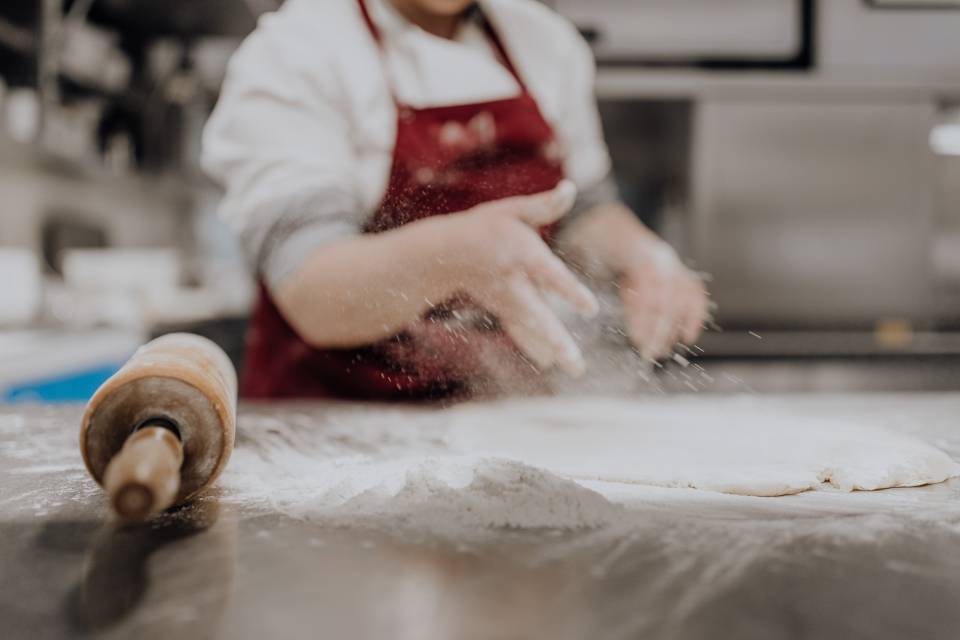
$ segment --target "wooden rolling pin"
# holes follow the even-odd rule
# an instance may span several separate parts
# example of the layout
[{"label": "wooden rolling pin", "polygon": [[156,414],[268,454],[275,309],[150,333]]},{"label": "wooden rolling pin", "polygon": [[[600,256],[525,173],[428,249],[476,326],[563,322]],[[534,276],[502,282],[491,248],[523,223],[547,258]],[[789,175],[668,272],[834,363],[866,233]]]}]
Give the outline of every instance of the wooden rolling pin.
[{"label": "wooden rolling pin", "polygon": [[140,348],[123,368],[100,387],[87,406],[80,430],[80,447],[87,469],[108,494],[114,511],[124,520],[141,521],[170,507],[186,501],[211,484],[224,468],[232,452],[235,434],[237,391],[236,373],[226,354],[210,340],[190,334],[171,334],[157,339]]}]

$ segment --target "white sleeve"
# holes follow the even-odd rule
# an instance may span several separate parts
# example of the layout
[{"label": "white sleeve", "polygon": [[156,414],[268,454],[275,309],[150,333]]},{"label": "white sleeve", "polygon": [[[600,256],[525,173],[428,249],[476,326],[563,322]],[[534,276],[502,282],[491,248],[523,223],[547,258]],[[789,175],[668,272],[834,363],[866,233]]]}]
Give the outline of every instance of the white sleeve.
[{"label": "white sleeve", "polygon": [[578,200],[566,220],[572,219],[598,206],[620,200],[619,192],[613,178],[611,159],[605,141],[594,88],[596,71],[594,56],[589,46],[571,24],[567,23],[571,36],[565,68],[568,72],[567,99],[560,114],[557,128],[565,153],[565,170],[567,177],[577,185],[579,190]]},{"label": "white sleeve", "polygon": [[558,121],[558,131],[566,153],[565,168],[567,174],[581,189],[588,188],[606,177],[611,169],[610,157],[604,138],[598,110],[594,86],[596,73],[594,56],[588,45],[571,24],[567,26],[573,31],[565,65],[567,85],[564,91],[566,96]]},{"label": "white sleeve", "polygon": [[276,287],[285,277],[297,269],[312,251],[323,244],[359,233],[358,208],[352,178],[355,158],[345,114],[338,106],[339,96],[336,73],[318,71],[325,69],[322,50],[286,33],[283,14],[265,17],[256,31],[243,43],[231,61],[218,105],[204,131],[202,161],[205,170],[226,189],[220,214],[236,232],[249,259],[269,287]]}]

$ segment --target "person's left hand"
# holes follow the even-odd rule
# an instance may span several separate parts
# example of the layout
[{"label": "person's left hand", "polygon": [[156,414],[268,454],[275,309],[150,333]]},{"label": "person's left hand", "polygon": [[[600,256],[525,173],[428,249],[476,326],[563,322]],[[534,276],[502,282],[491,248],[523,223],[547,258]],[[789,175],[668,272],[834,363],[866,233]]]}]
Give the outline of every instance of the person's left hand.
[{"label": "person's left hand", "polygon": [[677,342],[691,345],[696,342],[708,317],[709,307],[708,294],[700,276],[686,267],[668,244],[656,239],[644,238],[620,274],[619,289],[624,311],[624,320],[629,337],[644,358],[658,360],[668,356]]}]

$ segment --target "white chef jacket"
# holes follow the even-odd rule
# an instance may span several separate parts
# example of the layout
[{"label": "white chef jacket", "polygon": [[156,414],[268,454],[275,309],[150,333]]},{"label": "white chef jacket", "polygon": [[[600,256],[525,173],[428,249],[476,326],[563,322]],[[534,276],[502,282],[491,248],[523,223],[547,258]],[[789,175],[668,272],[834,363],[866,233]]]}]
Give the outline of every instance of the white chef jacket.
[{"label": "white chef jacket", "polygon": [[[360,233],[384,196],[391,167],[398,118],[390,86],[402,102],[418,108],[488,101],[516,96],[521,90],[516,80],[501,63],[478,20],[466,20],[453,40],[437,37],[406,21],[387,0],[367,0],[368,8],[385,41],[383,57],[362,19],[357,0],[288,0],[279,11],[265,15],[232,58],[218,104],[203,134],[202,165],[226,189],[220,212],[239,237],[253,265],[271,288],[277,285],[321,245]],[[595,65],[591,51],[572,24],[535,0],[480,0],[479,8],[498,34],[517,69],[562,144],[565,174],[579,186],[583,197],[577,208],[586,209],[616,198],[593,90]]]}]

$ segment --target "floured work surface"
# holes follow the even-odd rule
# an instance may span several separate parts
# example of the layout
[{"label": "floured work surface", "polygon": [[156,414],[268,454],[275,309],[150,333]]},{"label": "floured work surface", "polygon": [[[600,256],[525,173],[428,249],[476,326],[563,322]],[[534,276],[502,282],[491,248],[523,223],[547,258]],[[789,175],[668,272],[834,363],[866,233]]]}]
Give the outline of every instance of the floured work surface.
[{"label": "floured work surface", "polygon": [[[646,424],[624,423],[613,404],[557,400],[432,412],[381,409],[333,414],[320,426],[308,412],[248,422],[225,486],[249,508],[255,503],[306,522],[456,549],[474,571],[485,572],[493,549],[510,557],[501,579],[486,577],[508,596],[497,596],[496,614],[482,620],[490,636],[715,638],[720,637],[921,637],[960,630],[956,601],[960,589],[960,489],[956,480],[929,486],[873,491],[847,491],[855,486],[936,481],[955,471],[951,458],[960,452],[960,434],[951,411],[936,402],[886,406],[877,398],[720,399],[683,397],[631,403],[625,413],[641,410]],[[774,498],[726,494],[741,479],[768,481],[770,458],[753,459],[753,452],[736,451],[728,459],[742,463],[707,491],[630,483],[612,482],[598,474],[594,454],[630,463],[619,469],[641,471],[631,461],[644,459],[619,430],[647,428],[660,429],[746,428],[749,435],[766,426],[787,439],[801,438],[801,430],[835,430],[813,450],[791,446],[765,452],[775,460],[788,460],[794,473],[765,486],[769,493],[801,493]],[[716,481],[719,432],[708,447],[691,440],[689,450],[708,462],[703,479]],[[546,416],[552,427],[577,431],[571,441],[551,449],[538,421]],[[860,455],[868,451],[886,454],[882,472]],[[596,438],[584,437],[577,426],[591,417]],[[516,616],[535,626],[516,632]],[[789,426],[778,429],[768,421],[777,415]],[[848,471],[820,472],[846,461]],[[663,436],[672,447],[685,440]]]},{"label": "floured work surface", "polygon": [[[356,638],[413,637],[635,638],[960,637],[960,483],[956,480],[917,488],[848,493],[832,487],[774,498],[573,478],[536,465],[463,450],[463,435],[450,412],[305,404],[247,406],[242,412],[237,451],[217,494],[146,529],[117,531],[106,525],[103,495],[84,473],[74,441],[79,410],[0,410],[0,563],[7,578],[0,587],[0,615],[5,637],[260,637],[325,635]],[[956,456],[960,453],[960,395],[940,396],[806,396],[775,398],[670,398],[645,403],[651,415],[681,409],[720,416],[756,412],[890,429]],[[220,513],[214,519],[201,515],[210,506]]]},{"label": "floured work surface", "polygon": [[[267,419],[247,433],[223,482],[233,500],[248,504],[264,504],[295,517],[347,526],[379,527],[446,539],[474,539],[496,529],[549,529],[572,530],[617,526],[631,520],[628,497],[652,494],[646,485],[750,496],[786,496],[812,490],[846,492],[937,484],[960,473],[960,466],[945,452],[920,436],[865,420],[811,415],[787,407],[759,406],[746,402],[680,398],[662,401],[630,401],[599,398],[518,401],[460,406],[449,410],[420,412],[389,409],[361,412],[316,429]],[[661,500],[682,499],[681,494],[657,493]]]}]

